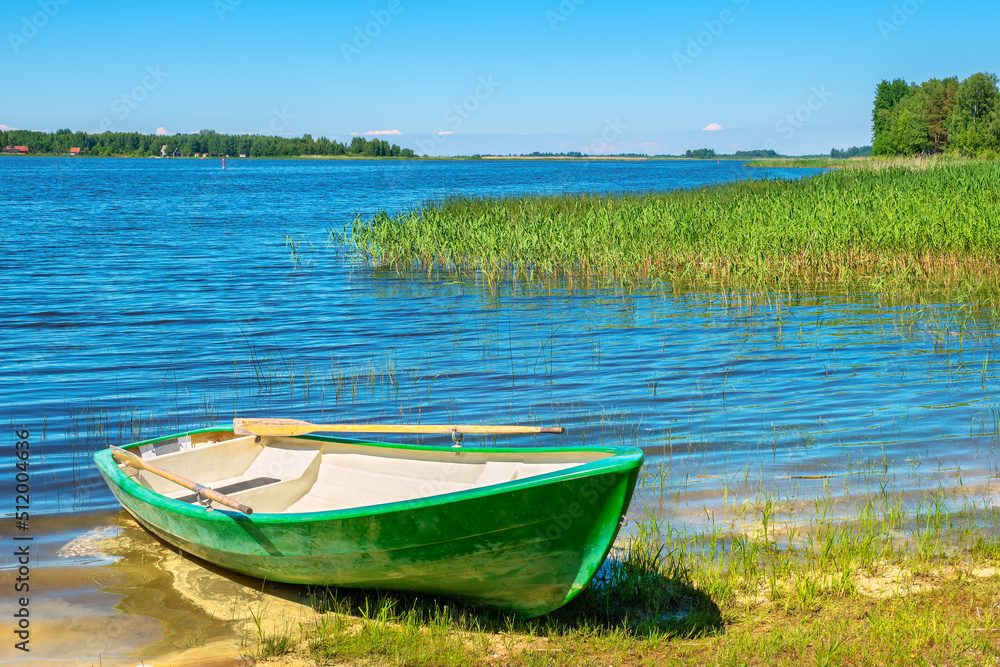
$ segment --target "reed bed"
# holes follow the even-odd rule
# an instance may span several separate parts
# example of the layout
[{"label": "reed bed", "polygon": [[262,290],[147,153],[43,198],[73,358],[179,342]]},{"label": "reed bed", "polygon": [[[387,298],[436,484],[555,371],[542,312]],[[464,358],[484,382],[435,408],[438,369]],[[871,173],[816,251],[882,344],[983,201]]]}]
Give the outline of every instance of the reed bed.
[{"label": "reed bed", "polygon": [[397,215],[382,213],[369,220],[358,219],[341,240],[369,267],[398,271],[443,272],[477,277],[492,285],[508,281],[551,282],[639,289],[664,285],[677,289],[701,288],[777,292],[800,289],[876,293],[907,300],[931,293],[996,312],[1000,301],[1000,163],[964,161],[911,164],[837,170],[799,181],[761,180],[667,193],[546,196],[490,199],[456,198]]},{"label": "reed bed", "polygon": [[753,159],[745,164],[750,167],[793,168],[814,168],[880,170],[896,167],[903,167],[911,169],[925,169],[939,165],[964,165],[973,164],[981,161],[974,158],[941,154],[933,155],[840,158],[821,157],[817,158],[802,158],[798,157]]},{"label": "reed bed", "polygon": [[825,157],[815,158],[775,158],[757,159],[747,162],[746,166],[753,167],[788,168],[842,168],[862,164],[867,158],[838,159]]}]

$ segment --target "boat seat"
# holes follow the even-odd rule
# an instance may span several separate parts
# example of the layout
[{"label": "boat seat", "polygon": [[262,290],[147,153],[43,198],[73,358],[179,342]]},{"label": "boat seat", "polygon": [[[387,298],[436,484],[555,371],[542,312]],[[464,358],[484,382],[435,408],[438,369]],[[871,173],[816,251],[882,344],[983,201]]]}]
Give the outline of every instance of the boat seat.
[{"label": "boat seat", "polygon": [[[230,495],[239,492],[257,488],[281,481],[277,478],[263,477],[259,477],[253,479],[245,480],[232,484],[216,487],[210,487],[215,491],[224,495]],[[197,502],[198,498],[197,494],[193,493],[188,495],[175,498],[177,500],[188,503],[193,503]]]},{"label": "boat seat", "polygon": [[[202,484],[253,508],[254,512],[281,512],[306,494],[315,481],[321,458],[320,451],[268,442],[265,446],[257,443],[253,435],[220,443],[205,444],[189,450],[169,453],[158,457],[157,464],[170,471]],[[140,483],[169,498],[191,504],[198,504],[198,495],[163,478],[142,470],[136,478]]]},{"label": "boat seat", "polygon": [[244,480],[273,479],[271,483],[246,487],[230,494],[233,499],[252,507],[255,513],[282,512],[302,498],[315,483],[320,465],[321,452],[307,449],[288,449],[278,446],[266,447],[257,459],[247,470],[241,480],[231,480],[238,483]]},{"label": "boat seat", "polygon": [[[249,467],[256,461],[263,450],[262,446],[254,442],[254,435],[216,443],[203,444],[194,448],[159,454],[151,462],[168,471],[202,484],[213,487],[259,477],[277,477],[273,474],[250,473]],[[137,481],[155,492],[171,497],[189,494],[187,490],[166,479],[143,470],[137,477]]]}]

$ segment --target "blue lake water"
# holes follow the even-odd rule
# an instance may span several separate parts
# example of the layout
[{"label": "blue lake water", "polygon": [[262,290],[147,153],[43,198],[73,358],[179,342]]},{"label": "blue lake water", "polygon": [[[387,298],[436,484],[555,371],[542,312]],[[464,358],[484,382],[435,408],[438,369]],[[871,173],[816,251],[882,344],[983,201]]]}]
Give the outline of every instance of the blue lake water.
[{"label": "blue lake water", "polygon": [[[711,499],[727,479],[751,487],[784,479],[827,477],[848,483],[857,473],[915,491],[957,481],[986,484],[995,474],[999,414],[996,323],[966,318],[956,305],[886,306],[874,295],[757,295],[750,299],[715,293],[618,293],[612,290],[506,288],[493,292],[466,280],[373,274],[328,243],[329,231],[348,227],[355,216],[407,209],[451,195],[494,196],[537,193],[670,190],[751,178],[751,170],[729,162],[308,161],[229,160],[223,172],[217,160],[0,158],[0,406],[2,413],[0,484],[13,489],[15,429],[32,432],[32,514],[106,511],[118,506],[90,463],[94,449],[247,416],[286,416],[323,420],[521,423],[567,426],[563,443],[634,443],[648,452],[645,481],[632,508],[637,513],[668,486]],[[752,177],[795,178],[813,175],[813,170],[753,170]],[[801,498],[818,492],[820,481],[788,482]],[[678,508],[673,519],[693,520]],[[522,439],[517,444],[558,442]]]}]

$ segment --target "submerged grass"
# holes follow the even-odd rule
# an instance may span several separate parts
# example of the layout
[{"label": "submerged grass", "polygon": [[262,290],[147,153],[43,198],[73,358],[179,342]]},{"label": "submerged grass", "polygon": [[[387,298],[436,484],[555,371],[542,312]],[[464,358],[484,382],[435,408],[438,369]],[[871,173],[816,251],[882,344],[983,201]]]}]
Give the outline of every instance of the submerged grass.
[{"label": "submerged grass", "polygon": [[358,219],[341,241],[351,246],[357,257],[375,268],[403,271],[443,271],[480,277],[490,285],[510,281],[544,282],[562,280],[585,285],[615,285],[629,290],[663,283],[676,289],[699,288],[779,292],[802,288],[887,294],[892,298],[934,293],[994,311],[1000,305],[1000,162],[940,161],[837,170],[799,181],[747,181],[694,190],[643,194],[575,195],[488,199],[453,199],[394,216],[383,213],[370,220]]}]

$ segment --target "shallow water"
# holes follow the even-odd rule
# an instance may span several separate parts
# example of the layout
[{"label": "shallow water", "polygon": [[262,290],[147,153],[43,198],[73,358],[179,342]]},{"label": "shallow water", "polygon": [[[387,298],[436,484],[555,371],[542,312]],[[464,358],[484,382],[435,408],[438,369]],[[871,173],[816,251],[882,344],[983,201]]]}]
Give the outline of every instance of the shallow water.
[{"label": "shallow water", "polygon": [[[573,425],[587,421],[593,409],[584,396],[602,396],[654,358],[614,362],[597,372],[590,347],[624,338],[650,348],[661,334],[636,320],[635,307],[608,293],[487,293],[473,285],[374,276],[352,265],[327,241],[330,230],[348,227],[356,215],[405,209],[451,194],[492,196],[534,192],[642,190],[687,187],[747,178],[751,171],[736,164],[656,162],[644,163],[325,161],[232,161],[223,172],[217,160],[122,160],[37,158],[0,160],[0,190],[8,194],[0,230],[0,378],[0,403],[12,424],[32,432],[32,512],[89,511],[117,506],[89,461],[95,448],[231,419],[234,414],[287,414],[341,418],[408,418],[461,420],[540,419]],[[635,410],[634,398],[608,396],[604,403],[610,411]],[[9,485],[13,468],[2,466],[0,480]],[[395,386],[373,372],[393,371]],[[758,170],[758,176],[779,177],[782,171]],[[299,256],[293,261],[288,241],[296,242]],[[788,178],[805,175],[801,170],[784,170]]]},{"label": "shallow water", "polygon": [[[253,648],[258,631],[253,617],[263,618],[263,631],[271,635],[317,618],[305,587],[270,584],[220,570],[202,561],[182,555],[157,540],[125,514],[103,512],[72,514],[72,521],[50,515],[35,520],[34,532],[45,535],[45,545],[38,544],[42,557],[34,564],[30,575],[33,592],[30,599],[31,623],[28,655],[20,652],[8,641],[0,642],[0,664],[91,666],[95,664],[132,667],[136,665],[212,665],[218,667],[240,664],[235,658]],[[0,570],[0,588],[11,590],[13,572]],[[11,522],[5,519],[0,524],[6,535]],[[56,544],[72,537],[70,542],[57,549]]]},{"label": "shallow water", "polygon": [[[0,190],[10,195],[0,215],[0,404],[9,421],[1,436],[0,480],[14,490],[14,431],[30,430],[30,527],[22,532],[5,519],[2,534],[32,535],[44,606],[35,612],[45,619],[63,602],[91,617],[135,614],[113,655],[144,646],[157,655],[172,623],[204,622],[207,612],[189,608],[171,621],[154,613],[175,588],[141,563],[163,562],[113,540],[131,527],[90,462],[97,449],[251,415],[346,421],[527,423],[568,427],[563,440],[512,439],[515,444],[625,443],[643,447],[648,459],[630,514],[635,520],[650,510],[664,523],[700,531],[731,498],[771,493],[797,504],[825,494],[847,495],[882,485],[918,500],[923,491],[960,485],[974,498],[994,495],[1000,410],[996,322],[969,319],[956,305],[887,306],[875,295],[758,295],[639,293],[511,286],[492,291],[467,280],[374,274],[353,264],[325,240],[360,214],[406,209],[449,194],[496,195],[542,192],[674,189],[747,178],[749,170],[729,163],[229,161],[224,173],[216,161],[0,158]],[[811,170],[769,170],[755,176],[803,177]],[[17,504],[12,491],[0,512],[9,517]],[[7,577],[15,563],[6,554],[0,563]]]}]

